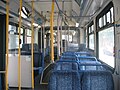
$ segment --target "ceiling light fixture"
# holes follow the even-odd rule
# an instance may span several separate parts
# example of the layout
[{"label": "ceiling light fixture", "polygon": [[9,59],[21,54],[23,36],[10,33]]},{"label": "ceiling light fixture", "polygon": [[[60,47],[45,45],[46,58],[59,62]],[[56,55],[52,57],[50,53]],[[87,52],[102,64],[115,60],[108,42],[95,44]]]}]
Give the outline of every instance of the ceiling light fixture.
[{"label": "ceiling light fixture", "polygon": [[76,23],[76,27],[80,26],[79,25],[79,23]]}]

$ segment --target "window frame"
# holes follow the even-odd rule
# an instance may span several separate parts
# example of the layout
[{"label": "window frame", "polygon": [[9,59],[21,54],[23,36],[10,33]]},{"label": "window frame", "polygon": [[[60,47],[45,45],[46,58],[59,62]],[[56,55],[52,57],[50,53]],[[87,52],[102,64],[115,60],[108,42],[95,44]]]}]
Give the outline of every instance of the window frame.
[{"label": "window frame", "polygon": [[[113,3],[111,1],[100,13],[96,18],[96,22],[97,28],[96,26],[97,30],[97,31],[101,30],[109,26],[113,26],[114,24],[114,10]],[[102,18],[102,23],[103,21],[104,22],[104,18],[103,16],[105,15],[105,19],[106,23],[104,26],[104,23],[103,23],[103,26],[101,27],[99,27],[99,19]],[[107,13],[110,12],[110,23],[107,22]],[[113,17],[112,16],[111,8],[113,8]],[[112,20],[112,18],[113,19],[113,23]]]},{"label": "window frame", "polygon": [[[97,50],[96,48],[97,52],[97,56],[99,59],[99,32],[102,31],[103,31],[111,27],[113,27],[114,31],[114,47],[115,45],[115,24],[114,26],[115,18],[114,11],[114,7],[112,2],[111,2],[99,13],[101,14],[98,14],[97,18],[96,16],[96,37],[97,41],[96,44]],[[114,69],[116,67],[115,58],[114,56],[114,67],[111,66],[106,63],[102,60],[100,60],[101,62],[106,64],[107,65],[111,67],[111,69]],[[101,27],[99,27],[99,20],[102,16],[102,21],[103,19],[102,23],[103,21],[103,26]],[[110,12],[110,23],[107,22],[107,13]],[[106,24],[104,26],[104,15],[105,17]],[[111,12],[111,8],[113,8],[113,13]]]}]

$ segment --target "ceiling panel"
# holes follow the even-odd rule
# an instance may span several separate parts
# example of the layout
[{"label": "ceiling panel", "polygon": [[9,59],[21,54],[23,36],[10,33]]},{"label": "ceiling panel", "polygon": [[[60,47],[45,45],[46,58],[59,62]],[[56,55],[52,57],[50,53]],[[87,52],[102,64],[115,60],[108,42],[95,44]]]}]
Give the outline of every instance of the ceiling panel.
[{"label": "ceiling panel", "polygon": [[93,0],[93,4],[92,2],[90,9],[89,7],[89,10],[87,14],[91,15],[95,13],[96,11],[100,9],[100,8],[104,3],[105,2],[109,0]]},{"label": "ceiling panel", "polygon": [[[34,9],[41,14],[46,17],[47,20],[50,21],[50,16],[51,10],[52,0],[34,0]],[[72,0],[65,0],[64,3],[64,10],[67,15],[70,16],[72,12]],[[55,26],[56,24],[57,26],[56,22],[57,22],[58,13],[59,11],[57,6],[55,2],[54,15]],[[62,0],[58,0],[58,4],[61,10],[62,10],[62,2],[63,4]],[[31,2],[30,1],[32,0],[24,0],[25,2],[31,6]]]}]

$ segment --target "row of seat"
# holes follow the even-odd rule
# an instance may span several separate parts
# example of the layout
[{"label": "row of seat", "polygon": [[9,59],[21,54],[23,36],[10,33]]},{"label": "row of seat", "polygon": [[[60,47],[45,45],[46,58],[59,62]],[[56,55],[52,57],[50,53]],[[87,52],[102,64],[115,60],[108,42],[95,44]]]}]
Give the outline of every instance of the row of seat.
[{"label": "row of seat", "polygon": [[[37,44],[35,42],[33,45],[33,57],[34,63],[33,61],[34,65],[34,77],[35,77],[42,73],[44,66],[44,61],[43,56],[44,58],[43,53],[41,53]],[[22,44],[21,53],[21,55],[30,56],[32,55],[31,50],[32,48],[31,44]]]},{"label": "row of seat", "polygon": [[[95,58],[97,57],[94,57],[87,52],[66,52],[64,53],[63,53],[60,59],[60,61],[65,61],[66,59],[66,61],[70,60],[77,61],[78,62],[81,69],[86,70],[90,70],[88,69],[93,70],[91,69],[95,70],[93,69],[98,69],[98,67],[100,67],[102,69],[101,67],[103,66],[96,66],[97,65],[102,64]],[[90,64],[94,64],[94,66],[92,65]]]},{"label": "row of seat", "polygon": [[67,62],[69,61],[72,62],[70,61],[77,62],[80,70],[103,70],[107,69],[106,66],[106,65],[101,64],[101,62],[95,57],[91,55],[87,52],[66,52],[64,53],[63,53],[59,61],[59,62],[62,61],[62,62],[65,61],[63,62],[67,61]]},{"label": "row of seat", "polygon": [[84,60],[88,60],[97,61],[97,59],[88,53],[86,52],[65,52],[65,54],[64,52],[60,58],[60,60],[69,60],[67,59],[71,60],[75,60],[79,61]]},{"label": "row of seat", "polygon": [[[114,90],[114,87],[113,80],[111,72],[108,71],[104,69],[104,65],[99,62],[96,58],[89,56],[89,54],[87,55],[81,56],[83,55],[76,55],[79,54],[83,53],[81,52],[66,52],[66,53],[62,55],[61,59],[55,63],[55,66],[53,72],[51,74],[48,87],[49,87],[49,90]],[[78,58],[78,57],[82,58],[81,60],[79,59],[80,60],[72,59],[68,59],[70,58],[74,57],[74,56]],[[62,57],[66,57],[67,59],[66,59]],[[78,53],[76,54],[74,53]]]},{"label": "row of seat", "polygon": [[106,70],[104,67],[106,66],[103,64],[90,62],[92,63],[89,62],[87,63],[82,63],[84,64],[74,61],[72,61],[72,62],[68,60],[63,61],[61,60],[62,61],[57,61],[57,64],[56,62],[54,70],[81,70],[79,71],[86,70]]},{"label": "row of seat", "polygon": [[49,83],[48,90],[114,90],[114,86],[112,76],[110,72],[106,71],[96,71],[78,72],[74,70],[75,71],[63,70],[56,70],[58,71],[53,71],[51,75]]},{"label": "row of seat", "polygon": [[66,55],[70,56],[68,55],[75,56],[93,56],[91,54],[85,51],[81,52],[65,52],[61,55],[64,56],[68,56]]}]

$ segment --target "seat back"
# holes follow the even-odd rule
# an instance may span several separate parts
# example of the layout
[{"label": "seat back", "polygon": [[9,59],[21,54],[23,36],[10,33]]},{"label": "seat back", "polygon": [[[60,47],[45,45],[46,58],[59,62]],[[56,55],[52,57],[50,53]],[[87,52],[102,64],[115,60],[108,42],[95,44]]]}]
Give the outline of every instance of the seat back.
[{"label": "seat back", "polygon": [[81,90],[80,81],[79,77],[79,73],[75,71],[64,71],[66,70],[63,71],[60,70],[52,72],[49,83],[48,88],[48,90]]},{"label": "seat back", "polygon": [[113,78],[111,73],[107,71],[88,71],[83,73],[82,84],[82,90],[114,90]]},{"label": "seat back", "polygon": [[70,63],[71,62],[57,62],[54,69],[57,70],[78,70],[78,64],[74,62]]},{"label": "seat back", "polygon": [[[32,47],[31,44],[23,44],[22,47],[22,51],[31,51]],[[35,43],[34,42],[33,47],[34,51],[39,51],[39,48],[37,44]]]},{"label": "seat back", "polygon": [[[34,67],[41,67],[42,65],[42,61],[41,56],[42,56],[40,52],[37,44],[35,42],[33,45],[34,50],[33,54],[34,58],[33,56],[34,62]],[[23,44],[22,47],[21,55],[31,55],[31,51],[32,47],[31,44]]]},{"label": "seat back", "polygon": [[75,55],[78,56],[92,56],[90,53],[86,52],[75,52]]},{"label": "seat back", "polygon": [[80,70],[104,70],[103,65],[104,64],[99,63],[101,62],[95,61],[89,61],[85,60],[87,61],[83,60],[85,61],[80,62],[79,65]]},{"label": "seat back", "polygon": [[60,60],[77,60],[77,57],[73,56],[61,56]]},{"label": "seat back", "polygon": [[29,51],[29,44],[22,44],[22,51]]}]

